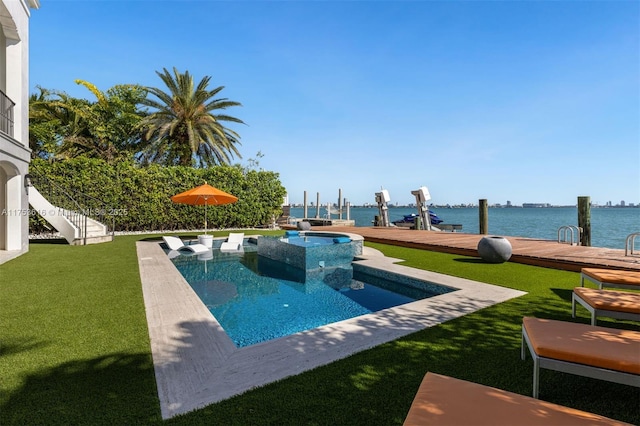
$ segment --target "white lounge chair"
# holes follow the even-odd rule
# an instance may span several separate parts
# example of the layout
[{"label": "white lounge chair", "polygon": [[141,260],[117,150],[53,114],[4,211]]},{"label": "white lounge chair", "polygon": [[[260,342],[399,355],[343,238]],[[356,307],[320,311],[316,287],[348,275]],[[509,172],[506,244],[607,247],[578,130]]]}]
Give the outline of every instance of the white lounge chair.
[{"label": "white lounge chair", "polygon": [[205,245],[197,243],[193,244],[185,245],[183,241],[180,238],[171,236],[163,236],[162,238],[169,249],[173,251],[187,250],[191,251],[195,253],[203,253],[209,251],[209,250]]},{"label": "white lounge chair", "polygon": [[222,243],[220,250],[224,252],[235,252],[242,251],[243,249],[244,233],[229,233],[227,241]]}]

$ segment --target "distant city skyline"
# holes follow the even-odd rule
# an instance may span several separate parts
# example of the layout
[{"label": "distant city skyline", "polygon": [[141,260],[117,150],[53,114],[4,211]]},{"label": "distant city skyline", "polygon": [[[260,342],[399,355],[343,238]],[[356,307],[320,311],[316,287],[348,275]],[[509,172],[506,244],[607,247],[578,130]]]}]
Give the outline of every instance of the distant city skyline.
[{"label": "distant city skyline", "polygon": [[[304,190],[312,197],[319,191],[323,204],[337,199],[338,189],[354,204],[375,203],[375,194],[384,186],[394,203],[413,203],[411,191],[426,185],[435,204],[477,203],[479,199],[502,203],[547,202],[556,205],[574,204],[578,196],[590,196],[593,203],[640,202],[640,18],[637,1],[402,1],[312,2],[242,1],[43,1],[30,20],[30,93],[38,86],[93,100],[92,94],[73,80],[84,79],[104,91],[120,83],[164,87],[156,72],[164,68],[190,72],[196,81],[211,75],[210,88],[225,86],[220,96],[243,104],[228,111],[248,124],[231,127],[240,134],[242,159],[233,159],[244,166],[257,159],[258,168],[278,172],[292,202],[302,203]],[[143,33],[141,28],[156,28],[152,35]]]},{"label": "distant city skyline", "polygon": [[[511,207],[516,208],[545,208],[568,207],[574,207],[578,204],[556,205],[549,203],[524,203],[520,205],[510,204],[508,202],[504,204],[500,203],[488,203],[488,207],[502,207],[507,208]],[[616,204],[612,202],[608,202],[604,204],[597,204],[591,203],[591,207],[596,208],[616,208],[636,208],[640,207],[640,203],[625,202],[623,199],[621,202]],[[463,203],[453,204],[439,204],[429,202],[428,206],[447,207],[478,207],[479,203],[461,204]],[[388,207],[414,207],[418,205],[414,202],[412,203],[404,204],[396,203],[388,203]],[[376,203],[353,204],[349,202],[350,206],[357,207],[377,207]],[[325,206],[330,203],[334,207],[339,205],[338,201],[330,202],[320,203],[321,207]],[[303,207],[305,203],[288,203],[293,207]],[[307,206],[315,208],[317,203],[315,202],[308,202]],[[346,205],[344,201],[342,205]]]},{"label": "distant city skyline", "polygon": [[[508,199],[504,201],[494,201],[487,199],[490,206],[521,206],[524,204],[547,204],[552,207],[577,205],[579,195],[576,196],[574,202],[557,204],[548,202],[526,201],[519,203],[513,203]],[[590,197],[592,206],[597,207],[630,207],[640,205],[640,198],[636,201],[629,201],[625,200],[600,202]],[[447,202],[445,203],[437,202],[432,199],[427,203],[431,204],[446,206],[446,205],[457,206],[470,205],[477,206],[481,197],[477,200],[469,202]],[[320,204],[325,206],[328,202],[337,205],[338,196],[342,191],[339,189],[333,198],[329,194],[328,196],[320,194]],[[372,201],[366,201],[362,203],[355,203],[343,193],[342,202],[348,201],[352,205],[365,206],[372,205],[376,205],[375,196],[375,192]],[[293,202],[288,193],[285,199],[285,204],[296,205],[303,205],[304,201],[304,191],[300,201]],[[308,205],[315,204],[318,197],[318,193],[310,194],[307,190],[307,201]],[[392,205],[415,205],[415,197],[412,200],[404,203],[396,201],[392,201],[387,204]]]}]

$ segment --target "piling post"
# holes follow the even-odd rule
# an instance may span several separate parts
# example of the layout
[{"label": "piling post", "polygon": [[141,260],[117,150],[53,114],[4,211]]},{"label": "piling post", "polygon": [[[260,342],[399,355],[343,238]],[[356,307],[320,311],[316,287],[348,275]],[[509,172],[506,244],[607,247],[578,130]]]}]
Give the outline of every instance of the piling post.
[{"label": "piling post", "polygon": [[320,218],[320,194],[321,193],[317,192],[316,213],[316,214],[315,218],[318,219]]},{"label": "piling post", "polygon": [[488,234],[488,206],[487,199],[479,199],[479,234]]},{"label": "piling post", "polygon": [[581,246],[591,246],[591,232],[590,209],[590,196],[578,196],[578,227],[582,229],[580,240]]},{"label": "piling post", "polygon": [[308,218],[307,201],[307,192],[305,189],[304,193],[304,197],[303,212],[303,219],[307,219]]}]

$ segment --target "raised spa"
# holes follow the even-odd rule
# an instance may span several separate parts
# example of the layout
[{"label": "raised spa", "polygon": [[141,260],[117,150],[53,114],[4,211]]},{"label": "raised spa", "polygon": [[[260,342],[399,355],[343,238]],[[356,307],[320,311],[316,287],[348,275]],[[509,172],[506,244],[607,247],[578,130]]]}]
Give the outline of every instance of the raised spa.
[{"label": "raised spa", "polygon": [[343,267],[351,264],[355,256],[362,255],[363,242],[362,237],[356,235],[325,232],[295,231],[287,231],[283,237],[260,236],[257,241],[257,249],[258,255],[277,261],[282,262],[311,274],[320,270],[327,268]]}]

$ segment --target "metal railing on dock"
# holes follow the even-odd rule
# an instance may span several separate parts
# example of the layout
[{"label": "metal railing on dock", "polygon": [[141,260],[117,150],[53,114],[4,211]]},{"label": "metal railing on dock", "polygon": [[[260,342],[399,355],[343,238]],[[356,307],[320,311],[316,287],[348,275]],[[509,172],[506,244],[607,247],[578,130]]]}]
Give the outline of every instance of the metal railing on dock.
[{"label": "metal railing on dock", "polygon": [[635,239],[640,236],[640,232],[636,232],[631,234],[626,237],[625,244],[625,256],[634,255],[635,243]]},{"label": "metal railing on dock", "polygon": [[[558,243],[568,243],[571,245],[580,245],[582,231],[583,231],[581,227],[576,226],[572,225],[561,226],[558,230]],[[566,239],[570,236],[570,240]]]}]

